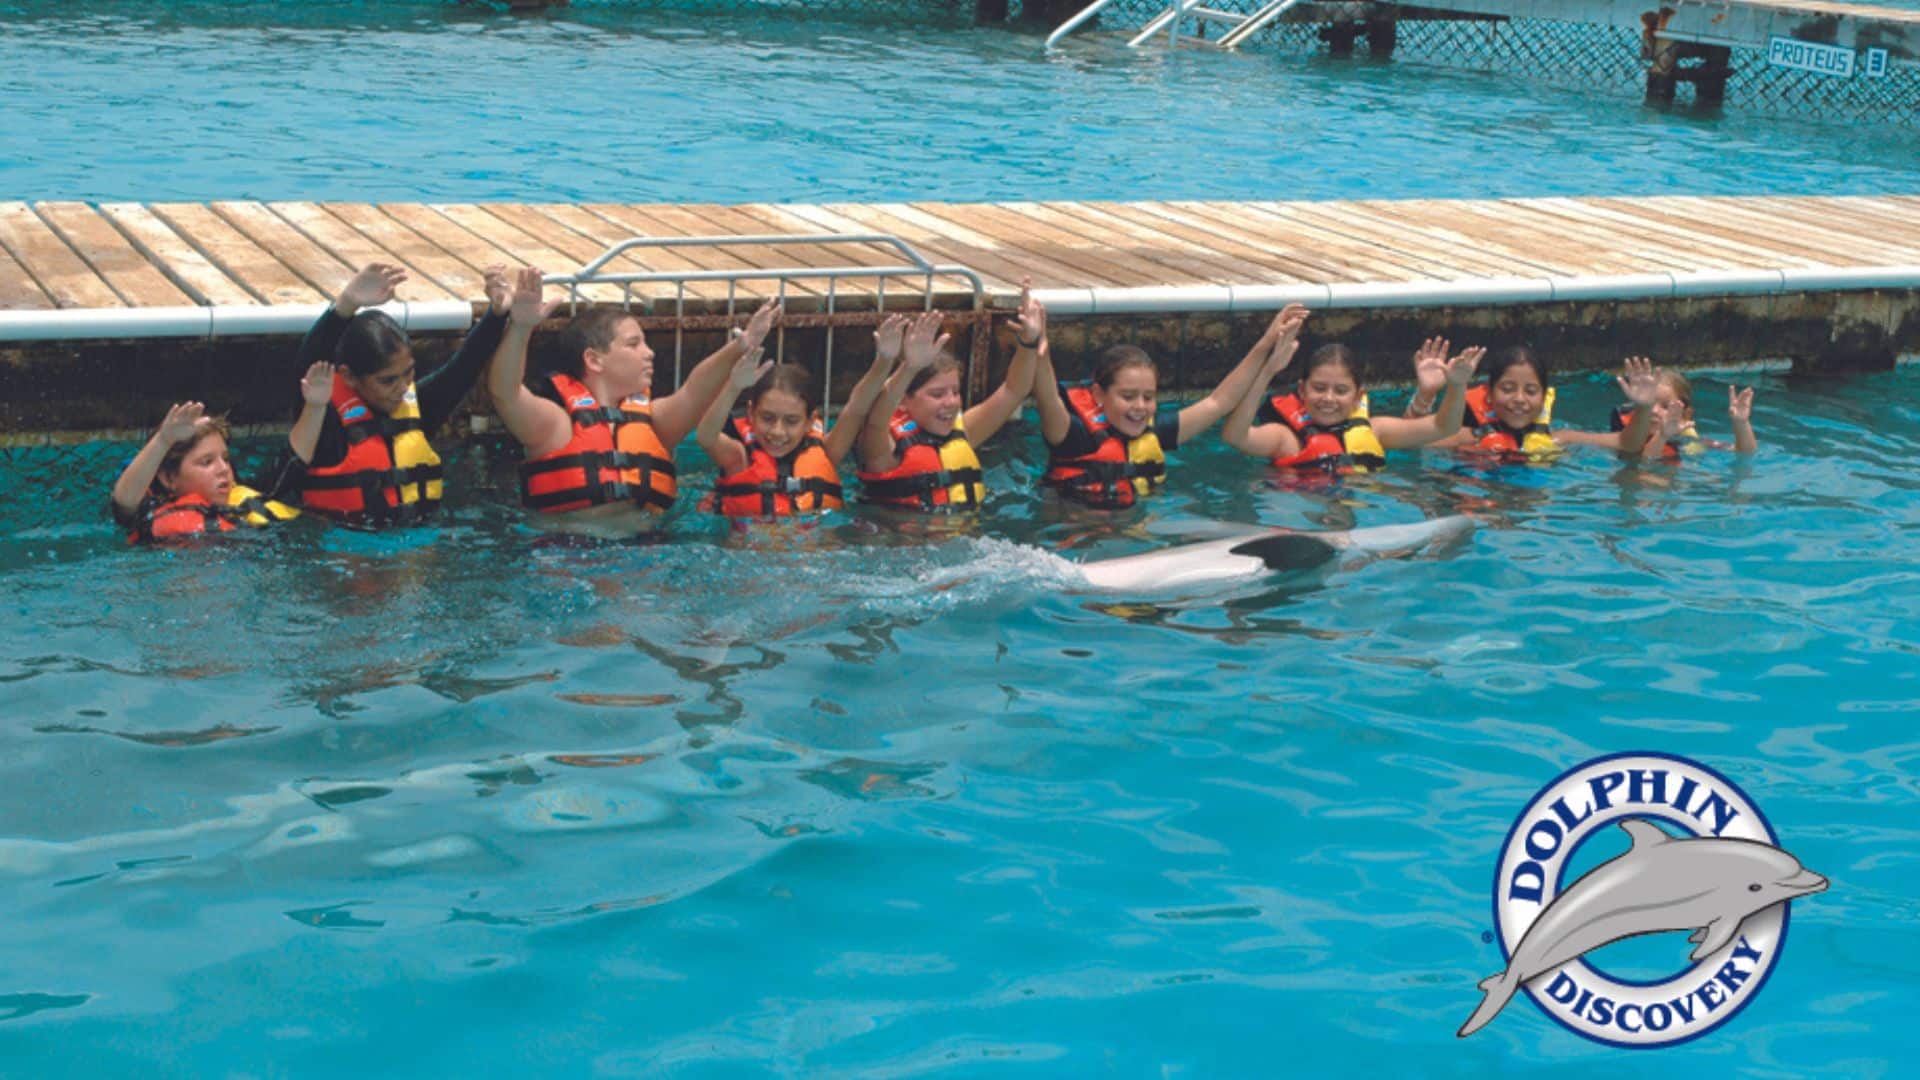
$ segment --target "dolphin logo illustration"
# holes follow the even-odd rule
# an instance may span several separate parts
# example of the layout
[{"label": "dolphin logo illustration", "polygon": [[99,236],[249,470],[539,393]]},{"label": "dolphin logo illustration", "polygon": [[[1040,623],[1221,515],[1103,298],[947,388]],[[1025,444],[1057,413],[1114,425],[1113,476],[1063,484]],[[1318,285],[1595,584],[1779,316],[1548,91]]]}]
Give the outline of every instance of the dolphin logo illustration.
[{"label": "dolphin logo illustration", "polygon": [[1527,930],[1511,955],[1507,969],[1478,983],[1486,997],[1457,1033],[1464,1038],[1491,1022],[1525,983],[1606,944],[1639,935],[1692,928],[1693,962],[1705,958],[1733,941],[1744,919],[1774,905],[1826,890],[1828,879],[1804,868],[1792,854],[1771,845],[1751,840],[1710,838],[1676,839],[1647,820],[1631,819],[1620,822],[1633,843],[1629,851],[1591,870],[1553,900]]}]

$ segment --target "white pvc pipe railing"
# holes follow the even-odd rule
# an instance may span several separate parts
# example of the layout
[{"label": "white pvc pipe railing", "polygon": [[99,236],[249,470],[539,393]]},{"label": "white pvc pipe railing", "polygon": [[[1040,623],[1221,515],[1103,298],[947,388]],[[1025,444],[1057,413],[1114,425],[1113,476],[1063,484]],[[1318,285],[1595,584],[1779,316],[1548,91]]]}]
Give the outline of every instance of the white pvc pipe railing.
[{"label": "white pvc pipe railing", "polygon": [[1396,308],[1434,306],[1483,306],[1580,301],[1634,301],[1717,296],[1920,288],[1920,264],[1858,268],[1799,268],[1780,270],[1732,270],[1573,277],[1477,279],[1441,282],[1292,284],[1281,285],[1034,289],[1034,294],[1053,315],[1166,314],[1275,310],[1293,302],[1314,308]]},{"label": "white pvc pipe railing", "polygon": [[[1920,264],[1872,267],[1707,271],[1571,277],[1523,277],[1434,282],[1035,289],[1034,293],[1054,315],[1144,314],[1268,311],[1296,302],[1317,309],[1528,304],[1579,301],[1624,301],[1726,296],[1920,288]],[[0,342],[146,338],[213,338],[246,335],[303,335],[324,308],[322,304],[272,306],[0,311]],[[472,322],[472,306],[464,301],[390,304],[382,307],[408,330],[464,330]]]},{"label": "white pvc pipe railing", "polygon": [[[288,336],[305,334],[329,305],[316,303],[288,305],[31,310],[0,311],[0,341],[16,342],[95,339],[214,338],[244,336]],[[465,301],[393,302],[379,307],[410,331],[464,330],[473,323],[473,305]]]}]

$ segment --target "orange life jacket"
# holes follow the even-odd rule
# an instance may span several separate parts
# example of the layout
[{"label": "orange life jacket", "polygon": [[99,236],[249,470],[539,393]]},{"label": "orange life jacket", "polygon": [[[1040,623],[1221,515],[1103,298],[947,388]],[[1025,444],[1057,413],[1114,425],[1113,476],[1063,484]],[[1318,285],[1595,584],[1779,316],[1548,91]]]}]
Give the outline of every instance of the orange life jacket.
[{"label": "orange life jacket", "polygon": [[349,446],[346,455],[334,466],[308,469],[302,485],[302,506],[353,524],[409,524],[422,519],[441,501],[444,471],[421,426],[415,391],[410,385],[400,408],[385,416],[374,411],[347,384],[343,375],[335,372],[331,404],[345,431]]},{"label": "orange life jacket", "polygon": [[748,452],[748,463],[744,469],[718,478],[715,490],[718,512],[729,517],[780,517],[842,508],[843,502],[839,475],[824,446],[824,430],[817,421],[795,449],[783,458],[776,459],[755,440],[749,420],[734,417],[730,422],[731,432]]},{"label": "orange life jacket", "polygon": [[1127,440],[1114,431],[1086,385],[1062,388],[1064,401],[1087,430],[1101,441],[1092,452],[1076,457],[1060,457],[1050,449],[1049,467],[1042,480],[1075,500],[1100,508],[1122,508],[1134,505],[1137,499],[1158,489],[1165,476],[1165,457],[1155,430],[1151,425],[1140,435]]},{"label": "orange life jacket", "polygon": [[235,484],[230,490],[226,505],[215,505],[201,495],[193,494],[178,497],[153,507],[127,537],[129,543],[157,543],[215,532],[233,531],[241,525],[262,526],[298,517],[298,510],[277,501],[268,499],[255,489]]},{"label": "orange life jacket", "polygon": [[573,429],[569,443],[551,453],[526,461],[520,468],[522,504],[530,509],[558,513],[609,503],[632,502],[644,509],[663,511],[671,507],[677,492],[676,472],[670,449],[664,446],[653,427],[649,402],[629,398],[617,407],[601,404],[584,384],[568,374],[553,374],[550,380],[568,414]]},{"label": "orange life jacket", "polygon": [[901,461],[894,469],[876,473],[859,471],[863,499],[880,504],[929,512],[944,509],[977,509],[985,498],[980,463],[959,419],[950,433],[944,437],[932,435],[919,427],[903,409],[896,411],[888,425]]},{"label": "orange life jacket", "polygon": [[1502,453],[1528,455],[1544,455],[1558,452],[1559,447],[1550,434],[1551,412],[1554,401],[1554,391],[1550,388],[1546,390],[1540,414],[1533,423],[1518,431],[1511,429],[1500,423],[1487,402],[1489,387],[1483,383],[1469,389],[1466,394],[1466,411],[1478,449]]},{"label": "orange life jacket", "polygon": [[1270,397],[1269,405],[1299,441],[1300,450],[1294,454],[1275,458],[1271,464],[1280,468],[1313,468],[1336,469],[1343,466],[1378,468],[1385,465],[1384,452],[1371,428],[1364,397],[1351,415],[1334,425],[1322,426],[1315,423],[1311,412],[1295,393]]}]

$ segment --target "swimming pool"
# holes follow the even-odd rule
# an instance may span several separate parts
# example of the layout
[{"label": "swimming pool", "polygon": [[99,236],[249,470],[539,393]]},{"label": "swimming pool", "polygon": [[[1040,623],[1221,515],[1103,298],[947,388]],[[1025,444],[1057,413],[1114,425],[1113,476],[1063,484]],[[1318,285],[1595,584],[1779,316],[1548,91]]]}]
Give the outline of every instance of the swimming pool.
[{"label": "swimming pool", "polygon": [[1475,197],[1573,195],[1911,192],[1920,173],[1920,130],[1890,127],[1860,141],[1855,125],[1658,113],[1617,97],[1550,89],[1516,78],[1420,66],[1125,48],[1110,35],[1076,39],[1049,58],[1036,34],[954,25],[638,10],[608,2],[516,19],[433,0],[366,0],[360,4],[75,2],[0,2],[0,197],[15,199],[219,199],[693,202],[1062,199]]},{"label": "swimming pool", "polygon": [[[1032,491],[1044,460],[1031,415],[988,453],[991,512],[975,534],[911,535],[857,514],[816,529],[736,534],[687,512],[654,544],[580,544],[529,532],[511,506],[511,454],[482,443],[451,455],[449,511],[439,528],[378,536],[301,528],[194,551],[127,551],[106,520],[103,487],[128,445],[0,450],[0,1074],[861,1072],[885,1075],[1032,1068],[1077,1074],[1477,1073],[1893,1075],[1915,1055],[1915,692],[1918,370],[1837,380],[1758,376],[1759,457],[1624,470],[1602,453],[1487,474],[1432,453],[1330,491],[1272,489],[1261,467],[1203,439],[1142,517],[1064,519]],[[1667,116],[1459,73],[1126,52],[1095,40],[1043,61],[1032,38],[998,32],[622,13],[597,6],[521,21],[397,0],[350,5],[0,4],[0,192],[9,198],[688,199],[1341,196],[1914,190],[1912,144],[1803,125]],[[1487,905],[1497,847],[1529,796],[1570,763],[1640,747],[1698,757],[1753,793],[1791,851],[1835,886],[1795,907],[1791,943],[1764,994],[1730,1026],[1685,1047],[1631,1056],[1576,1039],[1524,1005],[1465,1042],[1452,1035],[1501,961]],[[1094,597],[1071,590],[1059,562],[1152,550],[1227,522],[1344,529],[1467,511],[1483,524],[1462,551],[1196,597]],[[1598,379],[1565,386],[1558,417],[1597,428],[1614,399]],[[552,93],[585,58],[603,96]],[[1718,381],[1702,379],[1703,427],[1719,434]],[[687,491],[712,477],[688,444]]]},{"label": "swimming pool", "polygon": [[[1170,490],[1142,519],[1063,521],[1031,492],[1044,456],[1030,416],[988,460],[993,510],[978,534],[925,539],[853,517],[814,531],[734,535],[691,513],[655,545],[564,544],[516,525],[507,457],[476,446],[453,459],[449,521],[433,531],[374,536],[303,529],[199,551],[127,551],[104,519],[99,484],[125,446],[4,451],[0,744],[0,1045],[20,1075],[120,1074],[165,1061],[182,1073],[852,1071],[892,1074],[1032,1065],[1070,1073],[1480,1072],[1551,1063],[1615,1075],[1692,1069],[1881,1076],[1912,1055],[1916,778],[1911,751],[1920,588],[1910,557],[1920,506],[1909,464],[1920,443],[1915,368],[1825,384],[1760,375],[1760,456],[1624,471],[1603,453],[1486,475],[1433,453],[1329,492],[1271,490],[1261,467],[1209,442],[1181,455]],[[1575,1039],[1524,1006],[1463,1043],[1453,1036],[1500,957],[1483,935],[1495,848],[1531,792],[1573,761],[1634,747],[1686,754],[1718,767],[1759,799],[1789,849],[1836,885],[1794,908],[1792,941],[1763,996],[1720,1033],[1676,1049],[1632,1057]],[[1313,528],[1408,521],[1467,509],[1483,526],[1463,551],[1198,598],[1090,597],[1066,588],[1054,560],[1144,551],[1223,520]],[[1595,427],[1613,396],[1594,380],[1567,388],[1559,415]]]}]

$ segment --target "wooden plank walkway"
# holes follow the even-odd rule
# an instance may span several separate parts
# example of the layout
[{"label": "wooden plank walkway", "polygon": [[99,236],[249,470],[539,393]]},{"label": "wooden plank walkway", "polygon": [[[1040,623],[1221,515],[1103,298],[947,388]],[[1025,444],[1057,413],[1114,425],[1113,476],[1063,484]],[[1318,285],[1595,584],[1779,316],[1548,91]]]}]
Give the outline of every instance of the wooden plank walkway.
[{"label": "wooden plank walkway", "polygon": [[[1027,273],[1041,290],[1108,290],[1316,285],[1399,286],[1498,280],[1920,266],[1920,195],[1859,197],[1549,198],[1475,201],[1227,202],[1018,202],[1001,204],[655,205],[354,204],[324,203],[106,204],[0,202],[0,310],[30,310],[310,304],[324,301],[366,260],[400,262],[412,273],[400,299],[416,301],[477,300],[481,273],[490,263],[534,264],[551,273],[568,273],[625,237],[877,232],[898,235],[933,261],[969,266],[981,275],[996,306],[1010,303]],[[837,242],[793,247],[684,245],[633,252],[608,266],[611,271],[731,270],[750,276],[737,286],[736,301],[748,304],[778,288],[763,274],[786,266],[898,265],[899,255],[882,247]],[[873,309],[875,281],[848,279],[836,289],[839,310]],[[689,313],[723,306],[729,286],[707,282],[687,287]],[[816,280],[788,283],[790,307],[818,310],[827,284]],[[673,284],[638,287],[659,313],[671,313],[678,292]],[[962,304],[971,297],[961,280],[947,278],[936,289],[943,304]],[[918,283],[896,278],[887,285],[890,303],[919,298]],[[590,299],[618,301],[620,288],[591,285]]]}]

